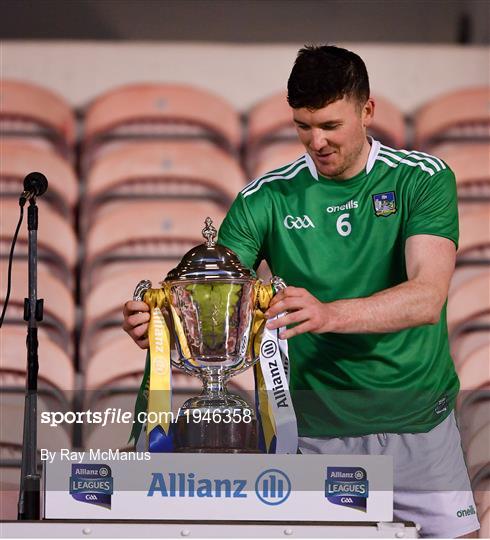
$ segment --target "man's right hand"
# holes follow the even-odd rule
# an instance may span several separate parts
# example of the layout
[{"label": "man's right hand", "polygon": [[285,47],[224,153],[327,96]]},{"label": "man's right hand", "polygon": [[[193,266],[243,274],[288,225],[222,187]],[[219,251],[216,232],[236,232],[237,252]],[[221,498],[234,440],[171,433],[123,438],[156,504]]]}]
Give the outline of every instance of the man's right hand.
[{"label": "man's right hand", "polygon": [[122,327],[141,349],[148,349],[149,345],[148,334],[148,329],[150,317],[149,307],[145,302],[139,301],[129,301],[124,304],[123,312],[124,322]]}]

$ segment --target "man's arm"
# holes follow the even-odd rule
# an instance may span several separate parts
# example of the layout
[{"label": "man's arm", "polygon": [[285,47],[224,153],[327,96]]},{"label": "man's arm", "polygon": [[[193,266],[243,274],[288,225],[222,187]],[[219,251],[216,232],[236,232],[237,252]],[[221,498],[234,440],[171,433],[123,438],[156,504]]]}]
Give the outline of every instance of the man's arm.
[{"label": "man's arm", "polygon": [[288,287],[274,297],[266,314],[269,318],[287,310],[288,314],[276,321],[270,321],[267,326],[272,329],[291,324],[297,325],[285,331],[281,336],[286,339],[305,332],[322,333],[328,332],[341,333],[383,333],[399,331],[406,328],[435,323],[439,320],[441,310],[447,297],[450,281],[455,268],[456,248],[453,242],[447,238],[431,235],[417,235],[407,238],[405,250],[407,281],[364,298],[340,300],[323,304],[303,288]]}]

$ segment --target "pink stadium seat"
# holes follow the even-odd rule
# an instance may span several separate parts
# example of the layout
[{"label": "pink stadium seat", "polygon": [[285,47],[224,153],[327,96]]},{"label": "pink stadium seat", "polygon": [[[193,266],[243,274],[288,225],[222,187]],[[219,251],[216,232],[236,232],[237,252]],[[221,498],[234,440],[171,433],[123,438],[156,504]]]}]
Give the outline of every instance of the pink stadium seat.
[{"label": "pink stadium seat", "polygon": [[241,135],[241,128],[238,114],[226,100],[205,90],[185,85],[142,83],[115,88],[98,97],[90,106],[86,114],[84,144],[92,155],[95,148],[111,139],[138,138],[136,137],[205,138],[210,139],[229,150],[236,151],[240,145]]},{"label": "pink stadium seat", "polygon": [[52,142],[53,146],[64,154],[68,154],[75,141],[76,126],[74,114],[70,107],[64,99],[50,90],[29,82],[10,80],[2,80],[0,117],[2,136],[21,136],[43,138]]},{"label": "pink stadium seat", "polygon": [[467,356],[481,346],[490,342],[490,314],[486,314],[472,319],[451,339],[451,353],[457,368]]},{"label": "pink stadium seat", "polygon": [[490,275],[486,273],[477,276],[465,282],[453,291],[448,300],[447,312],[448,328],[451,336],[456,331],[458,326],[468,322],[471,319],[490,312],[490,299],[489,295],[490,285]]},{"label": "pink stadium seat", "polygon": [[483,389],[490,388],[490,346],[487,342],[471,353],[463,360],[458,369],[458,373],[461,385],[461,390],[466,392],[478,389]]},{"label": "pink stadium seat", "polygon": [[[463,148],[460,144],[454,143],[443,145],[437,149],[437,156],[445,161],[451,168],[455,174],[459,192],[463,188],[474,186],[475,191],[479,188],[487,190],[490,183],[490,142],[476,142],[471,144],[466,144]],[[489,195],[486,191],[482,195]],[[478,190],[477,195],[482,193]]]},{"label": "pink stadium seat", "polygon": [[[75,234],[70,224],[57,213],[44,200],[38,199],[39,213],[38,250],[39,259],[49,266],[55,274],[70,283],[73,279],[73,273],[77,260],[77,243]],[[17,202],[13,200],[3,200],[0,221],[0,238],[2,257],[8,257],[11,242],[19,217],[19,207]],[[27,258],[27,209],[25,209],[23,224],[20,229],[15,252],[17,257]]]},{"label": "pink stadium seat", "polygon": [[460,216],[460,239],[458,253],[458,257],[461,257],[467,250],[476,248],[479,246],[485,246],[490,245],[490,231],[488,225],[490,217],[490,205],[487,205],[476,212],[466,213]]},{"label": "pink stadium seat", "polygon": [[[123,304],[132,298],[135,287],[142,279],[149,279],[156,289],[170,270],[176,267],[180,260],[174,259],[147,263],[140,261],[131,268],[127,268],[116,272],[106,280],[102,280],[89,291],[84,308],[83,327],[81,343],[82,361],[93,353],[101,339],[100,333],[106,333],[109,329],[111,334],[108,339],[115,333],[111,330],[116,327],[120,332],[123,320],[122,311]],[[114,264],[113,268],[118,269],[119,265]]]},{"label": "pink stadium seat", "polygon": [[[486,513],[490,512],[490,473],[487,477],[478,482],[473,484],[474,496],[480,521],[482,527],[480,531],[480,538],[490,538],[490,527],[485,531],[482,521],[482,516]],[[490,526],[490,521],[486,524]],[[486,535],[482,534],[482,533],[486,532]]]},{"label": "pink stadium seat", "polygon": [[457,268],[451,286],[451,290],[455,290],[460,284],[478,274],[488,274],[490,261],[490,205],[484,205],[466,212],[460,212],[460,239],[457,257]]},{"label": "pink stadium seat", "polygon": [[[490,392],[485,390],[471,392],[463,401],[458,413],[458,424],[465,449],[476,433],[486,424],[490,422]],[[489,455],[489,463],[490,461],[490,453]]]},{"label": "pink stadium seat", "polygon": [[490,538],[490,509],[486,508],[488,509],[480,515],[480,523],[479,538],[486,539]]},{"label": "pink stadium seat", "polygon": [[446,161],[454,172],[456,177],[458,193],[459,209],[460,216],[485,211],[490,205],[490,142],[477,142],[463,144],[459,143],[448,143],[437,148],[437,156]]},{"label": "pink stadium seat", "polygon": [[[0,520],[4,521],[17,519],[17,514],[18,492],[18,484],[6,482],[3,481],[3,470],[2,472],[2,480],[0,483]],[[16,470],[16,474],[20,475],[20,471]]]},{"label": "pink stadium seat", "polygon": [[466,451],[466,460],[471,477],[484,466],[489,464],[490,446],[490,421],[488,421],[475,433],[469,442]]},{"label": "pink stadium seat", "polygon": [[[47,270],[45,266],[39,266],[38,271],[38,286],[37,293],[39,298],[44,298],[44,317],[42,326],[56,343],[72,353],[72,337],[75,327],[75,305],[73,295],[64,283]],[[19,260],[14,260],[12,268],[12,286],[8,309],[6,313],[5,324],[10,323],[19,324],[24,327],[23,313],[24,299],[28,294],[28,266],[27,261]],[[0,281],[3,285],[0,291],[1,302],[3,303],[6,290],[8,271],[8,263],[7,259],[0,259]]]},{"label": "pink stadium seat", "polygon": [[2,140],[0,148],[0,189],[3,196],[14,197],[17,201],[23,189],[23,181],[26,175],[32,171],[42,172],[48,180],[49,186],[47,192],[43,195],[43,199],[49,202],[67,221],[74,221],[74,209],[78,199],[78,181],[72,166],[58,154],[47,148],[42,147],[27,141],[6,139]]},{"label": "pink stadium seat", "polygon": [[420,148],[429,148],[442,141],[455,140],[471,142],[490,139],[490,86],[485,87],[468,88],[448,93],[433,99],[421,108],[415,115],[415,147]]},{"label": "pink stadium seat", "polygon": [[[58,406],[66,406],[71,399],[73,391],[76,390],[75,383],[75,375],[73,363],[64,350],[40,332],[39,337],[39,377],[40,385],[53,400],[58,402]],[[0,383],[2,387],[10,387],[21,388],[25,387],[26,358],[27,354],[25,342],[27,330],[11,325],[5,325],[0,331],[0,343],[1,347],[0,364]]]},{"label": "pink stadium seat", "polygon": [[271,144],[262,149],[257,159],[257,161],[252,171],[252,177],[257,178],[266,173],[293,161],[305,153],[305,149],[301,142],[297,141],[284,141]]},{"label": "pink stadium seat", "polygon": [[246,178],[237,161],[221,149],[205,141],[147,141],[128,143],[121,145],[106,153],[95,162],[86,179],[86,189],[83,210],[85,220],[92,221],[98,207],[102,204],[106,207],[115,202],[156,198],[197,198],[214,200],[227,208],[246,183]]},{"label": "pink stadium seat", "polygon": [[[24,413],[24,396],[19,394],[7,393],[2,392],[0,395],[0,416],[2,428],[0,432],[0,446],[5,446],[21,448],[22,444]],[[37,428],[38,448],[44,448],[54,451],[58,451],[63,448],[71,448],[70,438],[65,425],[55,427],[45,423],[41,423],[41,413],[46,412],[53,412],[42,397],[38,397],[38,417]]]},{"label": "pink stadium seat", "polygon": [[173,259],[182,257],[187,250],[204,241],[201,232],[204,227],[205,217],[211,217],[217,231],[224,216],[223,208],[214,202],[191,200],[185,201],[173,200],[171,201],[152,201],[122,204],[108,212],[101,212],[96,221],[88,232],[85,247],[84,283],[83,288],[85,296],[91,286],[90,275],[96,266],[126,260],[154,260]]}]

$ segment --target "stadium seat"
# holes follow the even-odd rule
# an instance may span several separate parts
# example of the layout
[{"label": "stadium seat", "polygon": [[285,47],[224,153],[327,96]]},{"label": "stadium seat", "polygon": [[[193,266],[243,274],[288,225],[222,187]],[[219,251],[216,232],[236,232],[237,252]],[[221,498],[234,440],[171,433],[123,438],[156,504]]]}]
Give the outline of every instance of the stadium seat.
[{"label": "stadium seat", "polygon": [[[61,347],[65,348],[69,354],[73,352],[72,338],[75,327],[75,306],[73,296],[66,286],[64,282],[58,279],[44,266],[39,266],[37,275],[38,279],[37,295],[44,300],[44,316],[42,325],[50,337]],[[5,318],[4,324],[16,324],[26,326],[23,318],[24,306],[24,300],[28,295],[28,266],[27,261],[19,260],[14,260],[12,268],[12,285],[9,303]],[[6,286],[8,273],[8,261],[0,258],[0,282]],[[6,290],[2,287],[0,294],[1,303],[4,303]]]},{"label": "stadium seat", "polygon": [[[250,171],[256,170],[258,155],[262,148],[272,143],[287,140],[297,140],[296,130],[292,118],[292,112],[287,102],[286,92],[280,92],[261,101],[252,108],[248,116],[247,163]],[[381,97],[375,97],[376,107],[373,122],[369,129],[370,134],[384,143],[397,147],[403,147],[405,143],[405,125],[402,113],[389,101]]]},{"label": "stadium seat", "polygon": [[456,177],[458,194],[458,207],[461,220],[468,215],[488,211],[490,204],[490,142],[476,142],[474,143],[467,143],[463,146],[459,143],[448,143],[437,147],[437,156],[446,161],[454,172]]},{"label": "stadium seat", "polygon": [[[112,328],[117,328],[120,332],[123,320],[122,309],[125,302],[131,299],[136,285],[143,279],[149,279],[152,283],[153,287],[157,288],[170,270],[176,267],[180,259],[158,261],[154,261],[149,263],[140,261],[131,268],[126,268],[115,272],[105,280],[101,281],[91,289],[86,299],[84,309],[82,338],[80,343],[82,361],[93,353],[99,344],[98,334]],[[112,265],[116,270],[119,265]]]},{"label": "stadium seat", "polygon": [[107,207],[119,202],[141,201],[143,199],[168,198],[194,198],[214,200],[225,208],[229,207],[238,193],[245,185],[246,179],[237,161],[221,149],[205,141],[144,141],[124,144],[103,155],[95,162],[86,179],[86,187],[83,211],[84,222],[92,222],[100,205]]},{"label": "stadium seat", "polygon": [[142,350],[121,330],[118,338],[113,340],[104,347],[99,348],[92,357],[88,360],[85,373],[85,391],[90,392],[102,389],[110,391],[110,389],[119,386],[128,386],[139,387],[140,380],[144,369],[146,352]]},{"label": "stadium seat", "polygon": [[[0,390],[0,416],[2,428],[0,432],[0,446],[5,446],[21,448],[22,444],[24,413],[24,396],[20,394],[8,393]],[[72,448],[69,433],[71,425],[60,424],[59,426],[52,426],[48,423],[41,422],[41,417],[42,413],[50,413],[55,411],[51,409],[42,397],[38,397],[37,434],[38,449],[44,448],[53,451],[58,451],[63,448]]]},{"label": "stadium seat", "polygon": [[[490,223],[490,205],[487,205],[473,211],[460,213],[460,237],[459,246],[456,263],[456,269],[451,282],[449,295],[450,299],[459,290],[461,286],[470,281],[479,279],[484,280],[486,276],[490,275],[490,228],[487,223]],[[486,296],[488,296],[488,289],[486,290]],[[482,300],[485,296],[485,291]]]},{"label": "stadium seat", "polygon": [[490,464],[487,463],[477,474],[475,478],[473,479],[472,484],[473,491],[481,526],[479,533],[479,538],[490,538],[490,520],[487,519],[486,526],[482,517],[486,514],[490,514]]},{"label": "stadium seat", "polygon": [[488,202],[490,195],[490,141],[488,142],[478,142],[470,144],[466,144],[462,148],[460,144],[454,143],[438,147],[437,152],[437,156],[445,161],[451,168],[455,174],[458,190],[458,199],[465,201],[473,200],[480,203],[483,198]]},{"label": "stadium seat", "polygon": [[203,243],[202,233],[205,218],[209,216],[213,219],[214,227],[218,230],[225,213],[222,207],[210,201],[186,201],[172,200],[170,201],[151,201],[122,204],[106,213],[101,213],[88,232],[85,246],[84,281],[82,285],[84,298],[91,286],[91,274],[95,267],[117,261],[140,260],[157,260],[181,258],[191,247]]},{"label": "stadium seat", "polygon": [[[71,400],[76,389],[75,373],[73,363],[65,351],[49,339],[43,333],[39,333],[39,382],[40,392],[50,407],[66,409]],[[26,329],[11,325],[5,325],[0,331],[1,352],[0,359],[0,387],[22,392],[25,385],[26,363],[27,352],[26,347]]]},{"label": "stadium seat", "polygon": [[458,326],[468,322],[471,319],[477,316],[490,313],[490,300],[489,296],[490,284],[490,274],[486,273],[477,276],[465,282],[453,291],[448,300],[447,313],[448,328],[451,338],[456,332]]},{"label": "stadium seat", "polygon": [[74,114],[67,102],[60,96],[48,89],[26,81],[10,80],[2,80],[0,117],[2,138],[11,136],[43,139],[50,142],[55,149],[67,157],[71,157],[71,150],[75,142],[76,130],[76,123]]},{"label": "stadium seat", "polygon": [[[73,229],[68,222],[57,213],[44,201],[38,200],[39,212],[38,251],[38,260],[49,266],[55,275],[61,278],[71,286],[73,279],[73,273],[77,260],[77,240]],[[15,200],[2,200],[2,209],[0,221],[0,238],[2,258],[8,257],[11,243],[20,214],[18,204]],[[15,251],[16,257],[27,258],[27,242],[28,238],[27,227],[27,207],[24,211],[24,222],[20,229]]]},{"label": "stadium seat", "polygon": [[453,335],[451,342],[451,352],[457,368],[469,354],[481,346],[490,342],[490,314],[484,315],[470,319],[466,324],[459,328],[458,334]]},{"label": "stadium seat", "polygon": [[485,87],[467,88],[451,92],[437,97],[424,105],[415,115],[415,147],[423,149],[431,149],[438,143],[450,141],[471,142],[484,140],[488,142],[490,138],[490,86]]},{"label": "stadium seat", "polygon": [[490,225],[490,204],[484,205],[480,205],[473,203],[467,203],[472,208],[466,212],[461,212],[461,206],[459,219],[460,225],[460,237],[459,246],[456,263],[456,269],[451,282],[450,292],[450,296],[464,283],[481,275],[488,275],[490,272]]},{"label": "stadium seat", "polygon": [[49,148],[43,148],[29,142],[16,139],[12,140],[7,138],[2,140],[0,148],[0,189],[4,197],[10,197],[18,200],[23,190],[23,180],[28,173],[35,171],[43,173],[48,181],[49,187],[42,199],[48,202],[68,221],[74,222],[74,211],[78,198],[78,182],[72,166],[66,160]]},{"label": "stadium seat", "polygon": [[[490,390],[477,390],[470,393],[461,400],[461,405],[458,411],[458,424],[463,442],[465,448],[468,443],[473,437],[486,423],[490,422]],[[489,459],[490,462],[490,454]]]},{"label": "stadium seat", "polygon": [[467,445],[466,454],[466,461],[469,469],[470,477],[478,471],[484,466],[489,464],[490,446],[490,421],[484,424],[473,436]]},{"label": "stadium seat", "polygon": [[[490,204],[478,209],[478,211],[465,213],[460,216],[460,236],[458,252],[458,259],[462,260],[470,251],[484,249],[490,246],[490,227],[487,226],[490,222]],[[471,255],[478,258],[478,253]]]},{"label": "stadium seat", "polygon": [[487,509],[485,512],[480,515],[480,523],[479,538],[486,539],[490,538],[490,509]]},{"label": "stadium seat", "polygon": [[95,157],[94,152],[109,141],[118,141],[143,137],[150,138],[191,138],[208,139],[233,152],[237,152],[241,139],[241,126],[238,114],[226,100],[203,89],[185,85],[140,83],[115,88],[98,97],[89,107],[86,115],[84,136],[85,160],[89,162]]},{"label": "stadium seat", "polygon": [[461,392],[467,392],[479,389],[485,389],[490,388],[490,345],[487,342],[469,354],[458,367],[458,371],[461,387]]},{"label": "stadium seat", "polygon": [[284,141],[271,144],[262,149],[258,157],[254,167],[251,173],[252,178],[257,178],[272,170],[273,170],[292,162],[305,153],[305,148],[299,140],[293,141]]},{"label": "stadium seat", "polygon": [[[0,482],[0,520],[4,521],[11,520],[16,520],[18,511],[17,507],[19,492],[19,483],[7,482],[4,479],[4,473],[2,469],[0,469],[0,476],[2,480]],[[14,469],[16,476],[20,475],[20,470]]]}]

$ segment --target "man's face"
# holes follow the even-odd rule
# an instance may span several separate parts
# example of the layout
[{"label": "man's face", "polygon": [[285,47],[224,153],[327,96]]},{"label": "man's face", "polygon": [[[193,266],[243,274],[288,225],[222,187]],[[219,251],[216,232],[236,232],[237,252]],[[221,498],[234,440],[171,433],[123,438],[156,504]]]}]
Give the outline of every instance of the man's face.
[{"label": "man's face", "polygon": [[363,107],[356,100],[345,97],[316,110],[310,110],[306,108],[293,109],[293,117],[299,137],[315,164],[317,171],[323,176],[339,180],[349,178],[361,171],[367,157],[366,148],[366,128],[370,124],[374,110],[374,103],[370,98]]}]

